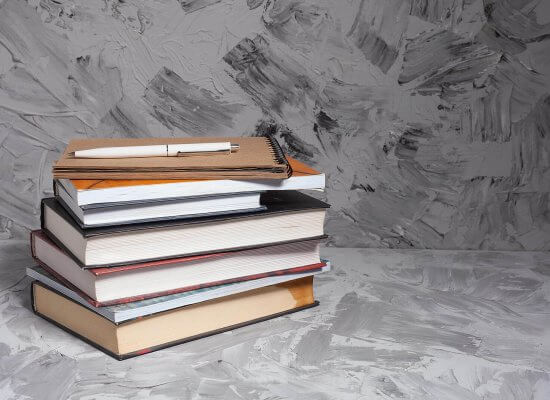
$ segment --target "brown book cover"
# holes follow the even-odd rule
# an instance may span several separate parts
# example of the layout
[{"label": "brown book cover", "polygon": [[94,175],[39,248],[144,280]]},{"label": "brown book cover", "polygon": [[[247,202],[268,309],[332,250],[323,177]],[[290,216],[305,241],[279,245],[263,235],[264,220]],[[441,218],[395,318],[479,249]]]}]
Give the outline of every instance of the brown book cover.
[{"label": "brown book cover", "polygon": [[[70,180],[70,184],[78,191],[94,190],[99,189],[114,188],[134,186],[142,186],[164,184],[179,182],[191,182],[207,180],[214,180],[212,179],[125,179],[83,179],[79,177]],[[321,172],[312,168],[305,164],[291,157],[286,157],[291,168],[291,176],[294,177],[320,175]],[[58,183],[54,182],[54,189],[57,184]]]},{"label": "brown book cover", "polygon": [[118,360],[122,360],[201,338],[236,329],[245,326],[319,305],[313,298],[313,277],[307,277],[203,302],[116,324],[58,292],[37,281],[31,284],[31,300],[33,309],[36,314]]},{"label": "brown book cover", "polygon": [[[194,137],[187,138],[103,139],[94,139],[72,140],[68,145],[62,157],[54,164],[53,173],[55,179],[67,178],[72,179],[228,179],[232,178],[247,179],[285,179],[291,175],[291,168],[276,140],[268,137],[238,137],[226,138]],[[216,142],[229,141],[240,146],[239,150],[230,154],[185,156],[179,157],[117,158],[107,159],[77,158],[73,156],[74,151],[105,147],[140,146],[167,144],[183,144]]]}]

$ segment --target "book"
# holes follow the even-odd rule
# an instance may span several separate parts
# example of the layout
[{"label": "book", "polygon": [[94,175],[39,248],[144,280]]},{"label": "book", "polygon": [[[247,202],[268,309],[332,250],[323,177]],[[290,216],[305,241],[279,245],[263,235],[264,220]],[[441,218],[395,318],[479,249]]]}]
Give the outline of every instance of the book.
[{"label": "book", "polygon": [[261,192],[269,190],[299,190],[310,189],[319,190],[325,188],[325,175],[290,157],[286,157],[291,167],[291,176],[287,179],[209,179],[151,180],[139,179],[125,180],[103,179],[54,179],[54,190],[56,194],[65,193],[63,197],[66,203],[74,207],[88,208],[133,203],[139,203],[180,198],[224,195],[238,193]]},{"label": "book", "polygon": [[52,242],[41,231],[33,231],[31,235],[31,249],[33,257],[46,270],[73,285],[90,298],[92,303],[97,306],[126,302],[168,294],[187,291],[231,282],[256,279],[267,276],[288,274],[317,269],[323,266],[319,254],[319,240],[301,241],[252,249],[171,259],[161,261],[105,268],[82,269],[74,260]]},{"label": "book", "polygon": [[32,283],[31,299],[34,312],[38,315],[80,338],[99,349],[119,360],[151,352],[159,349],[230,330],[317,305],[313,295],[313,277],[310,276],[211,300],[122,322],[117,324],[77,302],[36,281]]},{"label": "book", "polygon": [[[71,140],[60,159],[53,165],[53,175],[55,179],[63,178],[94,179],[180,179],[191,178],[195,179],[208,178],[218,179],[231,178],[254,179],[284,179],[290,176],[291,170],[287,160],[276,140],[270,137],[236,137],[226,138],[195,137],[191,138],[160,138],[118,139],[111,138]],[[105,147],[115,147],[222,142],[228,141],[239,146],[239,150],[228,154],[166,157],[96,159],[92,158],[74,158],[74,151]]]},{"label": "book", "polygon": [[63,188],[59,186],[57,190],[59,203],[64,207],[85,227],[93,227],[155,221],[178,218],[188,218],[212,215],[222,215],[234,213],[259,211],[266,208],[260,204],[260,193],[248,193],[202,197],[198,197],[157,201],[112,205],[105,207],[92,207],[82,208],[77,206],[73,200]]},{"label": "book", "polygon": [[51,239],[75,258],[82,265],[91,266],[118,265],[232,250],[259,247],[275,244],[323,237],[323,226],[326,210],[329,205],[308,195],[294,191],[271,191],[262,194],[261,203],[266,206],[265,210],[255,212],[185,219],[178,219],[126,225],[84,228],[53,198],[42,199],[42,228]]},{"label": "book", "polygon": [[106,306],[98,306],[87,296],[76,288],[72,288],[40,266],[26,267],[26,275],[41,283],[113,322],[118,323],[144,316],[150,315],[180,307],[239,293],[258,288],[277,284],[330,271],[330,264],[327,260],[323,267],[309,271],[284,275],[268,277],[201,288],[195,290],[171,294],[163,296]]}]

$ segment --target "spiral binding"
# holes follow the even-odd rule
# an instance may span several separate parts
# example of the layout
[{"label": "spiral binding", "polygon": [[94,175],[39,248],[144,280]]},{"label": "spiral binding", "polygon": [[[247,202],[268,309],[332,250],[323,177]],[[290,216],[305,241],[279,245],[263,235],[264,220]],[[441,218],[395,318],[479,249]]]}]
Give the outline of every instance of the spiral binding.
[{"label": "spiral binding", "polygon": [[270,143],[271,152],[275,161],[277,161],[278,164],[282,164],[286,166],[288,172],[288,176],[292,176],[292,168],[290,164],[286,158],[282,149],[280,145],[277,140],[273,137],[271,136],[266,136],[266,138]]}]

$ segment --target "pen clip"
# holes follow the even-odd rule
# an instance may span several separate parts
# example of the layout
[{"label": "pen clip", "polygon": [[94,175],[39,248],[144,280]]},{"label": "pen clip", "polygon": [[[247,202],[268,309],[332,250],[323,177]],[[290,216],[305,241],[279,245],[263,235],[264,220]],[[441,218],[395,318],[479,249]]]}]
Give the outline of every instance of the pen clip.
[{"label": "pen clip", "polygon": [[183,152],[179,151],[176,153],[177,157],[183,157],[200,156],[221,155],[221,154],[228,155],[232,152],[225,150],[218,150],[216,151],[210,151],[204,152],[206,151],[196,152]]},{"label": "pen clip", "polygon": [[209,151],[187,152],[178,151],[175,156],[182,157],[194,156],[211,155],[229,155],[234,152],[238,151],[240,149],[240,145],[238,144],[230,144],[229,149],[221,149]]}]

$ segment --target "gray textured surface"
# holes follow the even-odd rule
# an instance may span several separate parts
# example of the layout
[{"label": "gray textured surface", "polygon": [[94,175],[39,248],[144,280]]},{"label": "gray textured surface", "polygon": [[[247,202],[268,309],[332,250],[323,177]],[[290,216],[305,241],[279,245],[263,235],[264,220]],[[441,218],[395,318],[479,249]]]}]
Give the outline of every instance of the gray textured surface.
[{"label": "gray textured surface", "polygon": [[27,280],[22,277],[30,259],[27,241],[28,229],[38,227],[39,198],[51,194],[51,165],[70,138],[208,135],[276,135],[290,154],[327,172],[327,200],[333,204],[326,226],[333,245],[395,247],[532,250],[550,250],[550,1],[538,0],[355,0],[343,1],[181,0],[102,1],[0,0],[0,399],[218,398],[229,399],[301,398],[306,399],[550,399],[550,261],[548,253],[459,252],[325,249],[336,269],[315,282],[321,307],[119,363],[31,314]]},{"label": "gray textured surface", "polygon": [[29,260],[26,245],[3,244],[0,254],[1,289],[0,294],[0,398],[5,399],[204,399],[387,399],[392,398],[433,400],[450,399],[547,400],[550,396],[550,257],[548,253],[346,249],[326,248],[322,254],[333,261],[334,271],[315,280],[316,297],[322,302],[319,307],[122,362],[115,361],[61,330],[33,315],[29,309],[29,281],[21,279]]},{"label": "gray textured surface", "polygon": [[550,1],[533,0],[309,0],[305,1],[219,0],[88,0],[0,0],[0,237],[20,239],[26,237],[28,229],[37,226],[39,199],[51,193],[51,165],[70,138],[106,136],[122,137],[208,135],[275,135],[291,154],[326,171],[328,178],[327,200],[333,205],[326,228],[336,246],[530,250],[550,250],[549,190],[550,186]]}]

